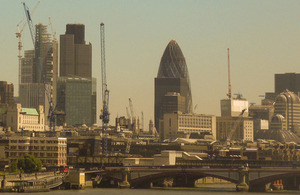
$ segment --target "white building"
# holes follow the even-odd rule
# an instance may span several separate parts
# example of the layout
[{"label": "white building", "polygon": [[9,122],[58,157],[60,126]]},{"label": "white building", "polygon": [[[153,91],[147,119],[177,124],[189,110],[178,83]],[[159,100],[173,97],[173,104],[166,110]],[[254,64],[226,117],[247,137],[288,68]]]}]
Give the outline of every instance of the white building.
[{"label": "white building", "polygon": [[40,105],[39,107],[38,105],[38,109],[32,108],[22,108],[21,104],[13,104],[8,106],[6,118],[7,125],[9,128],[10,126],[12,131],[19,131],[23,130],[36,131],[43,131],[45,130],[45,126],[44,107]]},{"label": "white building", "polygon": [[38,137],[16,136],[6,138],[9,140],[7,149],[5,151],[8,157],[10,164],[12,161],[16,161],[21,158],[26,154],[32,155],[42,161],[43,166],[59,166],[67,164],[67,138],[53,137]]},{"label": "white building", "polygon": [[189,138],[190,134],[193,133],[211,133],[215,139],[216,137],[216,116],[211,115],[197,114],[184,114],[180,112],[176,112],[178,113],[168,113],[164,114],[163,127],[163,129],[161,133],[162,138],[165,139],[175,140],[177,138]]},{"label": "white building", "polygon": [[[242,114],[243,117],[248,117],[248,110],[249,104],[247,100],[242,98],[236,98],[232,99],[225,99],[221,100],[221,116],[223,117],[228,116],[232,117],[236,117],[238,116],[243,112],[243,116]],[[243,110],[245,109],[244,113],[243,111]]]}]

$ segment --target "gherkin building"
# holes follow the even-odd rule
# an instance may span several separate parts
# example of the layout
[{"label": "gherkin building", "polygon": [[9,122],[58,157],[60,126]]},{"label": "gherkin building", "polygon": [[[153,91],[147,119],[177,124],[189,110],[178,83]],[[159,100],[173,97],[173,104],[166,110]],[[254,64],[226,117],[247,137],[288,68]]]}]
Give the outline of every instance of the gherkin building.
[{"label": "gherkin building", "polygon": [[[159,132],[162,127],[160,127],[160,120],[162,123],[164,113],[168,113],[175,112],[179,111],[183,113],[192,113],[192,100],[190,82],[187,65],[183,54],[178,44],[175,40],[171,40],[167,46],[162,56],[157,76],[155,79],[155,127]],[[184,106],[180,106],[181,102],[168,101],[167,95],[170,96],[170,93],[172,93],[183,98],[184,100]]]}]

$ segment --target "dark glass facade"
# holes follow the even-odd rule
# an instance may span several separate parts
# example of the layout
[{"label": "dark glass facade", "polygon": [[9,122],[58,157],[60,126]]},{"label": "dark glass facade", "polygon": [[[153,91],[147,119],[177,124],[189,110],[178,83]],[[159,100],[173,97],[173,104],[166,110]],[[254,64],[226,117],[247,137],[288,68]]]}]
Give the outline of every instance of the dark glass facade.
[{"label": "dark glass facade", "polygon": [[166,101],[163,101],[164,96],[169,92],[174,92],[178,93],[185,98],[185,104],[184,113],[192,113],[192,100],[190,82],[188,71],[185,59],[181,50],[177,42],[172,39],[167,46],[162,56],[157,76],[155,79],[155,127],[159,132],[159,120],[163,120],[163,115],[164,113],[163,108],[167,107],[162,104],[166,104]]}]

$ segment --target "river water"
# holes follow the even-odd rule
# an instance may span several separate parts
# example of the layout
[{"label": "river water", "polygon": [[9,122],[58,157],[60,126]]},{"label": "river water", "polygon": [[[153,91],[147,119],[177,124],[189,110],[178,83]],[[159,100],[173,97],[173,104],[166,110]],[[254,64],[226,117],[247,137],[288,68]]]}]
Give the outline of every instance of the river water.
[{"label": "river water", "polygon": [[[212,184],[210,185],[203,185],[197,188],[168,188],[162,189],[164,188],[148,189],[127,189],[105,188],[87,188],[84,190],[57,190],[48,192],[40,193],[35,193],[33,194],[57,195],[71,195],[75,194],[82,195],[229,195],[233,194],[238,195],[238,194],[257,195],[264,195],[268,194],[285,195],[300,194],[300,191],[284,191],[262,192],[246,192],[248,193],[240,192],[235,192],[235,185],[230,184],[226,184],[218,185]],[[9,195],[19,195],[20,193],[6,193]],[[23,194],[31,194],[33,193],[21,193]],[[5,192],[0,194],[6,194]]]}]

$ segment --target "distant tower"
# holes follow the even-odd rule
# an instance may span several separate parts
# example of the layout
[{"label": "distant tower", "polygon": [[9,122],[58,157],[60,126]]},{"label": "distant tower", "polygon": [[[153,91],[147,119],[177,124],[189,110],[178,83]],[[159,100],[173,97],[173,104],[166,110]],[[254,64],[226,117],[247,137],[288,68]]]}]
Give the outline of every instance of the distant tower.
[{"label": "distant tower", "polygon": [[[63,83],[67,86],[72,86],[76,88],[76,86],[84,86],[89,88],[87,89],[77,89],[82,91],[82,93],[89,93],[87,94],[80,94],[83,96],[76,94],[76,98],[79,98],[77,102],[64,102],[66,98],[70,98],[75,97],[71,93],[72,89],[67,92],[61,91],[62,88],[57,90],[64,94],[62,98],[57,97],[58,102],[59,106],[67,115],[63,118],[67,124],[73,125],[77,123],[82,124],[84,123],[90,125],[96,123],[96,79],[92,77],[92,44],[90,43],[86,44],[85,39],[85,28],[84,24],[66,24],[66,33],[60,36],[60,77],[58,86],[62,87]],[[78,120],[75,116],[72,119],[73,114],[71,110],[76,110],[79,105],[77,104],[79,103],[81,107],[83,105],[89,106],[88,108],[84,108],[86,114],[80,112],[77,117],[82,119]],[[85,100],[88,96],[92,100]],[[86,111],[90,109],[90,112]],[[77,82],[76,77],[78,80]]]},{"label": "distant tower", "polygon": [[190,82],[187,65],[185,59],[181,50],[178,44],[175,40],[171,40],[167,46],[162,56],[157,76],[155,79],[155,127],[159,132],[159,121],[163,119],[163,107],[165,107],[163,101],[165,95],[169,92],[174,92],[178,93],[185,98],[185,104],[184,113],[192,113],[192,100]]},{"label": "distant tower", "polygon": [[91,43],[87,44],[85,42],[85,26],[82,24],[67,24],[66,28],[66,32],[64,35],[60,35],[60,76],[76,76],[86,78],[92,78],[92,47]]}]

